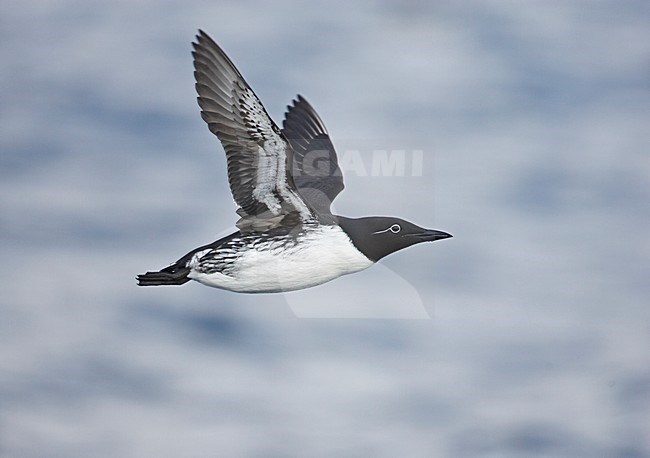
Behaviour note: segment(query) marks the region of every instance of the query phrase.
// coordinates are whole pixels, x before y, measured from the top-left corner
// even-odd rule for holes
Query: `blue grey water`
[[[0,21],[0,222],[2,293],[0,297],[0,456],[162,456],[509,456],[650,457],[650,180],[650,27],[650,8],[646,2],[370,2],[188,2],[4,1]],[[289,100],[300,91],[324,118],[340,155],[354,150],[367,162],[375,150],[423,150],[422,176],[372,176],[350,167],[335,211],[345,215],[391,214],[454,234],[451,240],[400,252],[381,262],[397,279],[393,284],[376,268],[294,295],[245,296],[191,284],[178,288],[144,289],[135,286],[134,274],[163,266],[231,228],[237,218],[226,181],[224,152],[199,117],[193,85],[190,43],[199,26],[212,35],[230,55],[278,123]],[[344,310],[389,301],[399,310],[395,287],[406,279],[431,319],[353,319]],[[349,294],[349,303],[337,302],[339,318],[299,318],[301,302],[322,301],[335,292]]]

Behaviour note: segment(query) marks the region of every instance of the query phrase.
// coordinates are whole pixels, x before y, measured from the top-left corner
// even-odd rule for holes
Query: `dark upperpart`
[[[441,240],[452,236],[451,234],[441,231],[423,228],[404,220],[394,217],[375,217],[349,218],[336,215],[337,222],[348,235],[357,249],[370,259],[375,262],[392,253],[419,243]]]

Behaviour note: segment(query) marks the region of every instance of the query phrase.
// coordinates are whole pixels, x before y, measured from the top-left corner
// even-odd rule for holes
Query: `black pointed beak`
[[[448,233],[442,231],[434,230],[430,230],[428,229],[416,234],[412,234],[411,236],[416,238],[422,242],[435,241],[444,239],[452,237],[452,235]]]

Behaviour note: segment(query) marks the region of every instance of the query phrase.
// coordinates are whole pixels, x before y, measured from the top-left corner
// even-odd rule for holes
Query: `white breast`
[[[248,250],[236,260],[230,275],[215,273],[208,274],[192,270],[188,277],[206,285],[238,292],[261,293],[288,291],[306,288],[324,283],[343,275],[353,273],[368,267],[374,263],[356,249],[344,231],[339,226],[321,226],[317,229],[310,231],[299,239],[299,243],[286,249],[277,248],[273,249],[262,246]]]

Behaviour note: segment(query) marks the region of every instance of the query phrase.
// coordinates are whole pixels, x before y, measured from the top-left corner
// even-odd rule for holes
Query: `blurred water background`
[[[0,31],[0,229],[2,293],[0,299],[0,455],[11,457],[344,456],[475,457],[650,457],[650,77],[650,3],[641,1],[282,2],[1,0]],[[200,119],[193,86],[190,42],[200,26],[224,47],[278,123],[293,95],[301,92],[320,112],[340,153],[357,150],[365,162],[378,150],[423,151],[423,176],[371,176],[349,170],[335,210],[346,216],[394,215],[455,234],[453,239],[396,253],[369,270],[297,294],[242,296],[192,283],[179,288],[138,289],[133,275],[168,264],[188,251],[230,230],[237,217],[227,185],[223,150]],[[321,306],[333,298],[337,298],[331,313]]]

